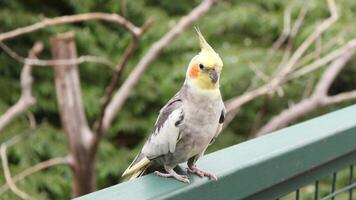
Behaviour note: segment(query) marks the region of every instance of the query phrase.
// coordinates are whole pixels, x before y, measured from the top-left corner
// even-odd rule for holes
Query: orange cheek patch
[[[198,70],[197,66],[192,66],[189,72],[189,76],[192,78],[194,78],[198,77],[199,73],[199,68]]]

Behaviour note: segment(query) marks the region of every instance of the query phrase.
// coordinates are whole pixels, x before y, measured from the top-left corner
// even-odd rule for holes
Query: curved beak
[[[213,84],[214,83],[215,84],[218,80],[219,76],[218,73],[215,68],[213,68],[210,73],[209,76]]]

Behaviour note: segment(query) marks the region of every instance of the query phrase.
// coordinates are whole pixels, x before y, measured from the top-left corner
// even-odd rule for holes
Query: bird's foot
[[[216,175],[209,173],[205,172],[201,170],[196,167],[188,167],[187,170],[188,174],[189,173],[195,174],[201,177],[207,177],[212,180],[216,180],[218,179]]]
[[[184,175],[180,175],[173,171],[174,170],[169,170],[168,173],[164,173],[157,171],[154,172],[154,174],[157,174],[155,175],[167,178],[171,177],[176,179],[180,181],[185,183],[189,183],[190,182],[188,177]]]

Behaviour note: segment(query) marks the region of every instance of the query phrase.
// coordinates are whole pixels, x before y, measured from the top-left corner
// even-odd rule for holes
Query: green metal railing
[[[353,166],[356,162],[356,105],[355,105],[275,132],[271,134],[242,143],[207,155],[198,161],[198,166],[207,171],[214,173],[219,177],[219,181],[211,181],[205,178],[190,175],[191,184],[181,183],[175,180],[158,177],[151,174],[132,181],[122,183],[78,198],[78,200],[103,199],[107,200],[114,199],[250,199],[254,200],[285,199],[300,199],[305,187],[310,191],[311,187],[314,194],[309,199],[333,199],[343,192],[343,199],[351,199],[356,197],[351,195],[356,185]],[[339,189],[336,185],[340,169],[343,176],[347,173],[348,184]],[[321,184],[330,183],[330,189],[327,193],[321,191]],[[323,181],[323,178],[331,175],[331,181]],[[183,164],[181,168],[186,168]]]

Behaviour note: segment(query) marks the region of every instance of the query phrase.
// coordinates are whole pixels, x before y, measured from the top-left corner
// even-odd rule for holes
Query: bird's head
[[[207,42],[197,27],[196,30],[199,38],[201,49],[200,53],[192,58],[189,64],[186,75],[186,79],[188,83],[200,89],[209,90],[219,88],[219,84],[220,74],[223,66],[223,62],[219,56],[214,50]]]

